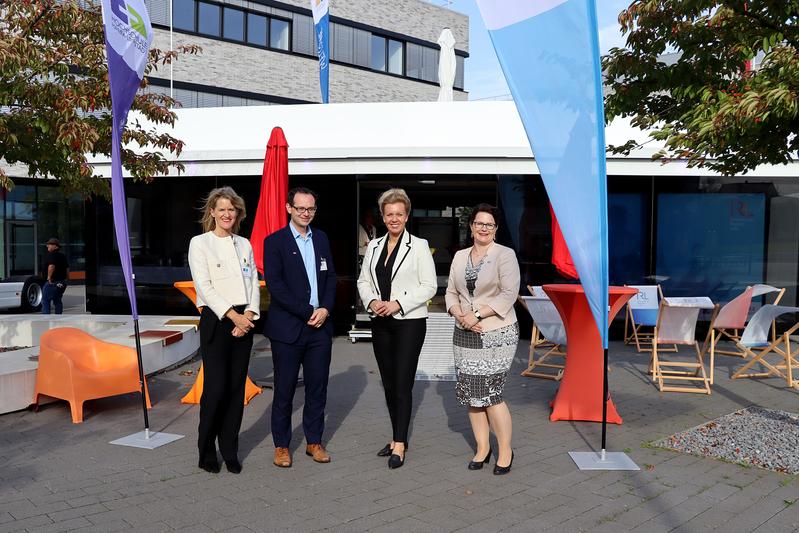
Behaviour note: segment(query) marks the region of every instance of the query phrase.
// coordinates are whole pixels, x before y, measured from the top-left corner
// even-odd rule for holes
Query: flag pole
[[[145,430],[116,440],[112,444],[152,449],[179,439],[184,436],[162,433],[150,435],[147,399],[135,289],[135,275],[132,267],[121,152],[123,131],[137,91],[142,82],[148,59],[148,51],[153,38],[153,32],[146,5],[143,0],[128,0],[122,3],[111,0],[102,0],[101,4],[111,106],[112,137],[111,156],[111,197],[116,239],[124,281],[130,302],[131,314],[134,324],[134,334]]]

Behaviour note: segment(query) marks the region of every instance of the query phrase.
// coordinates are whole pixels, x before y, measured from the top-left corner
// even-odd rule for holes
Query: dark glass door
[[[7,262],[9,275],[29,275],[36,272],[36,242],[35,227],[33,222],[27,222],[7,221],[6,225],[7,229]]]

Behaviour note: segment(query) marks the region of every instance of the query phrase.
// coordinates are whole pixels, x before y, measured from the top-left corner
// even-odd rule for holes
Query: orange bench
[[[88,400],[101,398],[134,392],[140,392],[140,387],[136,352],[133,348],[100,340],[77,328],[64,327],[50,329],[41,336],[39,361],[33,403],[37,408],[40,394],[67,401],[70,405],[73,423],[81,423],[83,419],[83,403]],[[145,395],[147,408],[151,407],[145,380]]]

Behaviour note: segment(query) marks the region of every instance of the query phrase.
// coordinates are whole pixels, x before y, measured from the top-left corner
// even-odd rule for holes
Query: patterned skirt
[[[481,334],[455,327],[453,342],[455,364],[457,373],[456,396],[460,404],[475,407],[485,407],[502,403],[507,374],[516,352],[519,336],[518,323]]]

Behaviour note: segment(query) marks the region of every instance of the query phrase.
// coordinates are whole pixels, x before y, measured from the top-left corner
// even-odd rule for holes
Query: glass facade
[[[781,304],[797,305],[797,284],[799,280],[799,180],[788,178],[763,179],[678,177],[668,178],[610,176],[609,186],[610,281],[615,285],[660,283],[666,296],[709,296],[716,302],[726,302],[752,283],[764,283],[788,289]],[[356,301],[357,255],[356,241],[358,214],[371,209],[379,222],[376,200],[380,193],[393,185],[405,188],[413,202],[409,230],[430,241],[442,287],[454,252],[470,244],[462,221],[471,206],[483,201],[497,204],[502,211],[497,240],[516,249],[523,285],[565,282],[551,265],[552,243],[548,197],[539,176],[521,175],[465,176],[292,176],[290,186],[307,186],[320,193],[319,208],[314,224],[327,233],[331,240],[339,281],[336,323],[339,332],[349,327]],[[231,178],[169,178],[147,185],[129,184],[131,237],[143,312],[165,312],[164,304],[188,312],[193,311],[171,287],[172,282],[190,278],[186,256],[190,237],[200,232],[197,210],[203,194],[215,186],[232,185],[243,197],[251,214],[255,211],[261,177]],[[94,242],[88,247],[89,273],[94,269],[90,299],[94,312],[114,312],[115,306],[126,304],[120,276],[110,219],[110,205],[93,201],[86,233]],[[251,231],[251,215],[242,225],[241,234],[247,236]],[[169,199],[170,209],[163,211],[165,199]]]

